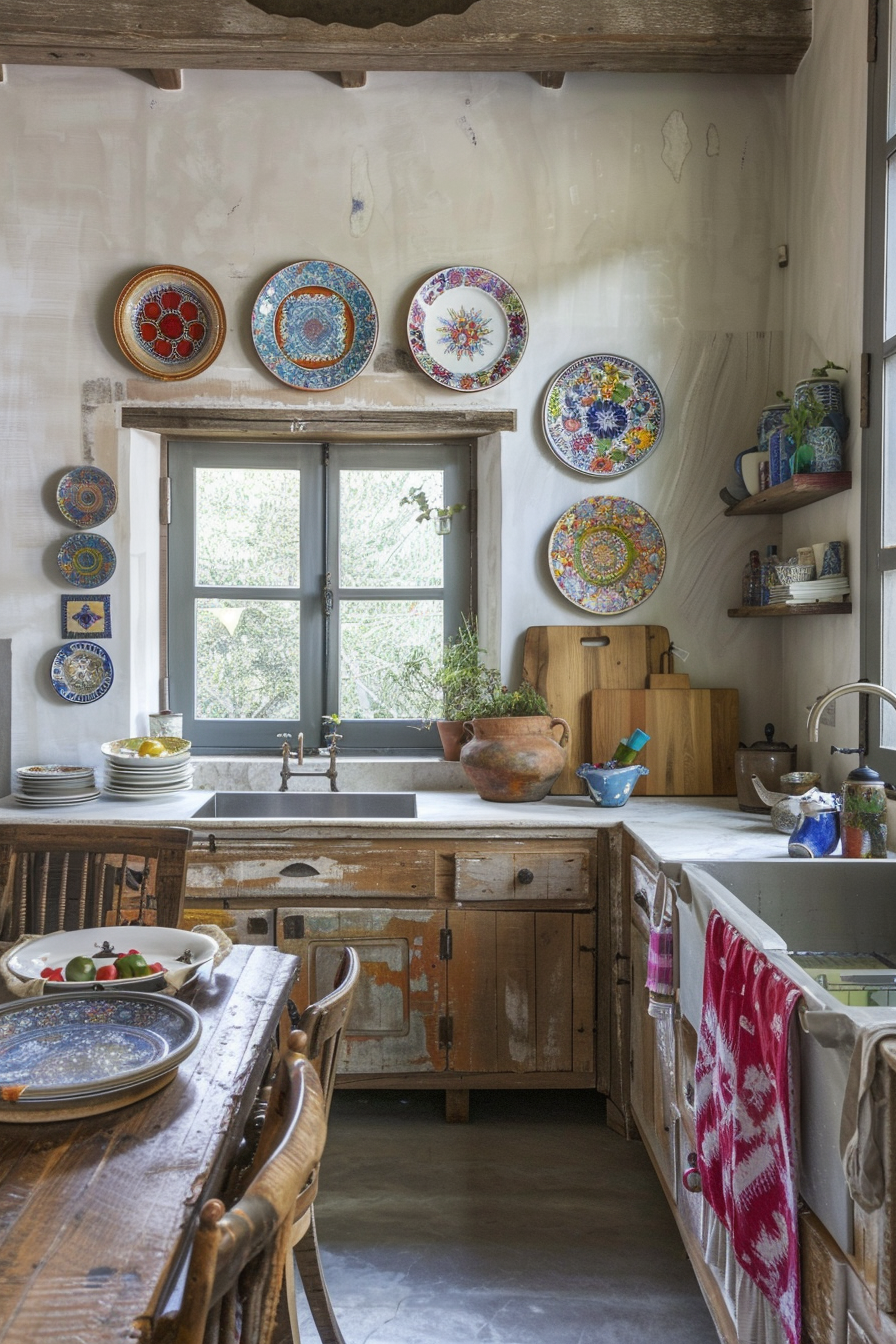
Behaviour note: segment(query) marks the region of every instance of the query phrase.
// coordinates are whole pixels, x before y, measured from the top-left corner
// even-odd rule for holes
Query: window
[[[866,350],[870,353],[869,424],[863,447],[863,527],[864,555],[862,626],[862,665],[869,678],[896,688],[896,34],[892,0],[883,0],[879,8],[879,58],[870,68],[869,192],[866,303]],[[869,697],[868,746],[872,762],[887,779],[896,780],[896,711],[875,697]]]
[[[218,443],[170,441],[168,467],[172,490],[168,587],[168,655],[172,707],[184,712],[184,732],[200,751],[229,752],[277,748],[277,733],[304,731],[307,746],[320,743],[324,714],[339,713],[344,749],[415,751],[439,746],[435,728],[421,729],[419,695],[401,685],[400,670],[414,650],[434,657],[472,608],[471,507],[453,515],[450,533],[438,536],[432,521],[417,523],[418,509],[400,502],[411,490],[422,489],[432,506],[470,502],[472,445],[453,442],[429,444]]]

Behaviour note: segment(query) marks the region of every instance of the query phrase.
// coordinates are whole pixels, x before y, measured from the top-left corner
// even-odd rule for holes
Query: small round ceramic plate
[[[549,543],[551,574],[562,595],[579,607],[594,614],[613,615],[628,611],[649,597],[659,584],[665,566],[666,552],[664,539],[658,524],[643,507],[623,497],[602,496],[581,500],[560,518],[554,528]]]
[[[70,703],[86,704],[94,702],[106,694],[112,685],[114,673],[111,659],[102,647],[90,641],[72,641],[59,648],[51,667],[51,678],[54,689],[59,696]]]
[[[419,367],[438,383],[453,390],[472,392],[489,388],[501,382],[513,372],[524,352],[528,336],[528,321],[522,301],[511,285],[493,272],[480,267],[456,266],[438,272],[425,281],[413,299],[408,320],[408,335],[410,350]]]
[[[69,522],[80,528],[93,527],[105,521],[114,513],[117,506],[117,492],[112,477],[96,467],[86,466],[73,469],[64,475],[57,488],[57,503],[61,513]]]
[[[378,317],[371,293],[357,276],[342,266],[321,260],[299,261],[280,270],[263,286],[252,311],[252,336],[258,355],[269,370],[287,384],[307,391],[328,390],[348,382],[362,371],[373,354],[378,332]]]
[[[543,407],[543,425],[549,445],[559,459],[575,470],[591,475],[615,475],[630,470],[646,458],[657,445],[663,432],[664,410],[661,394],[653,378],[642,368],[631,360],[613,354],[596,354],[580,358],[565,368],[556,376],[548,390]]]
[[[140,272],[124,287],[117,301],[114,316],[115,334],[122,352],[143,373],[162,380],[173,381],[193,377],[209,366],[220,352],[227,331],[223,306],[215,290],[198,274],[178,266],[157,266]]]
[[[57,561],[60,571],[69,583],[78,588],[91,589],[101,585],[111,577],[116,568],[116,558],[114,549],[104,536],[92,533],[76,533],[66,539],[59,551]]]

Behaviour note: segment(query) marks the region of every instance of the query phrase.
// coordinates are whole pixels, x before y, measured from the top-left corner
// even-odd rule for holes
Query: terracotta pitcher
[[[538,801],[546,796],[565,765],[566,755],[565,748],[571,730],[565,720],[544,715],[474,719],[466,725],[473,732],[473,739],[461,749],[460,762],[482,799],[497,802],[521,802]],[[559,743],[551,733],[558,725],[563,730]]]

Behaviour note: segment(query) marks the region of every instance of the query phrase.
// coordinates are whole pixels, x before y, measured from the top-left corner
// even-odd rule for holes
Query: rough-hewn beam
[[[169,91],[174,91],[182,89],[183,85],[182,69],[152,69],[151,73],[159,89]]]
[[[3,35],[0,41],[0,61],[155,69],[196,68],[300,69],[321,71],[362,70],[676,71],[789,73],[795,71],[811,40],[811,0],[600,0],[480,0],[463,14],[441,14],[405,29],[390,23],[367,29],[268,14],[239,0],[120,0],[112,7],[104,0],[3,0]]]
[[[361,88],[365,86],[367,81],[367,71],[340,71],[340,78],[342,87],[348,89]]]
[[[499,432],[513,432],[516,428],[516,410],[417,410],[333,409],[299,406],[292,408],[240,408],[141,406],[132,404],[121,408],[121,427],[147,430],[157,433],[199,436],[355,439],[391,437],[396,438],[427,438],[477,437]]]

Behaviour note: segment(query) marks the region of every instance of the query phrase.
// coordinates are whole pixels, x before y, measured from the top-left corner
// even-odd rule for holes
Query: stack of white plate
[[[789,585],[790,592],[789,605],[809,603],[841,601],[849,592],[850,586],[848,577],[844,575],[836,575],[805,582],[794,582]]]
[[[789,584],[777,585],[770,584],[768,588],[770,605],[777,605],[786,603],[790,596],[790,588]]]
[[[190,743],[183,739],[171,739],[166,742],[167,754],[155,756],[138,754],[140,745],[146,739],[124,739],[103,744],[102,750],[107,759],[104,790],[107,795],[133,800],[148,801],[192,788],[193,771],[190,753]]]
[[[40,808],[70,806],[87,802],[100,797],[100,791],[96,786],[93,768],[74,765],[47,764],[26,766],[17,769],[14,796],[20,805]]]

